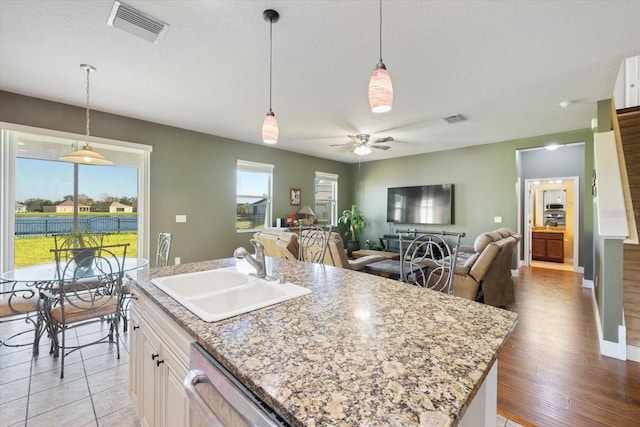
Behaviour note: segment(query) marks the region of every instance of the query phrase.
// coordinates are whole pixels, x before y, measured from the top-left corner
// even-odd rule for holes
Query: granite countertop
[[[567,230],[565,228],[553,227],[534,227],[531,232],[536,232],[555,233],[563,233]]]
[[[151,269],[140,277],[138,286],[213,356],[260,398],[293,426],[413,425],[430,426],[456,425],[485,378],[517,319],[515,313],[372,275],[322,265],[267,258],[269,275],[284,273],[287,281],[310,288],[313,293],[280,304],[214,323],[203,322],[150,282],[152,278],[232,266],[236,264],[235,258]]]

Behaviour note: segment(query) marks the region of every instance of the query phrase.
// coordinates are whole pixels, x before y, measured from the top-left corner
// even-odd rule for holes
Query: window
[[[70,230],[73,219],[74,180],[78,185],[78,227],[108,232],[113,239],[127,239],[138,251],[131,251],[131,256],[148,257],[148,239],[144,239],[148,232],[148,169],[151,146],[98,138],[91,138],[91,146],[114,162],[114,166],[96,166],[76,165],[57,160],[60,156],[69,152],[78,141],[79,135],[3,123],[0,145],[0,225],[2,238],[0,242],[0,268],[5,271],[20,267],[52,261],[49,250],[53,242],[52,233]],[[114,204],[126,210],[119,214],[109,209]]]
[[[338,219],[337,210],[338,188],[338,175],[320,172],[316,172],[315,183],[315,216],[318,224],[323,225],[337,225]]]
[[[237,160],[237,167],[236,213],[236,232],[252,232],[263,228],[271,224],[271,199],[272,189],[273,165],[240,160]]]

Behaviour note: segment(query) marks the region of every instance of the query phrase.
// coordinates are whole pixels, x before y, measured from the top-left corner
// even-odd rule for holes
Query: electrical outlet
[[[181,258],[179,257],[175,257],[174,262],[175,265],[179,265],[181,262]]]
[[[494,223],[502,223],[502,218],[501,216],[498,216],[494,217]]]
[[[187,216],[185,215],[176,215],[176,223],[186,223],[187,221]]]

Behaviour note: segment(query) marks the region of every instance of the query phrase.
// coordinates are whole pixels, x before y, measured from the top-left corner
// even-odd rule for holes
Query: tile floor
[[[49,356],[49,339],[43,336],[38,357],[33,358],[30,346],[13,348],[0,346],[0,426],[45,426],[62,425],[66,427],[87,426],[140,426],[128,394],[128,346],[126,334],[121,334],[120,359],[117,359],[115,344],[99,344],[76,351],[65,357],[65,378],[60,380],[60,359]],[[107,323],[97,323],[70,331],[70,336],[83,342],[87,339],[91,340],[91,335],[99,336],[106,333]],[[10,330],[26,328],[23,321],[0,323],[0,334],[4,337],[11,335]],[[33,339],[33,334],[29,333],[14,339],[12,343],[27,342]]]
[[[43,336],[38,357],[32,358],[31,346],[13,348],[0,345],[0,426],[6,427],[25,426],[52,426],[57,425],[66,427],[105,426],[127,427],[140,425],[128,394],[128,342],[126,333],[121,333],[120,360],[116,358],[115,344],[100,344],[75,351],[65,358],[65,379],[59,379],[60,359],[49,355],[49,339]],[[84,341],[107,333],[107,324],[97,323],[70,331],[73,339]],[[0,336],[7,337],[17,330],[26,329],[23,321],[0,323]],[[522,425],[498,415],[496,427],[523,427]],[[33,339],[33,333],[27,333],[15,339],[11,343],[27,343]]]

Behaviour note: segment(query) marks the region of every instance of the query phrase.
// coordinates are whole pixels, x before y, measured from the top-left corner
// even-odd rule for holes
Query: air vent
[[[444,118],[448,123],[453,124],[461,122],[466,120],[466,119],[462,114],[458,114],[456,115],[455,115]]]
[[[135,9],[123,4],[119,1],[115,1],[107,23],[112,27],[120,29],[150,42],[156,43],[168,28],[167,24],[152,18]]]

